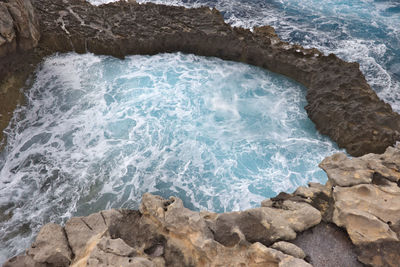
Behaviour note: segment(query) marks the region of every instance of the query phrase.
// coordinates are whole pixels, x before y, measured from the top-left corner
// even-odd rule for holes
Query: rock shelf
[[[153,54],[178,51],[248,63],[285,75],[307,86],[307,113],[320,132],[327,135],[354,156],[364,156],[351,159],[344,154],[336,154],[325,159],[320,165],[327,173],[329,180],[325,185],[310,183],[308,187],[299,187],[293,194],[281,193],[277,197],[263,201],[261,207],[245,211],[225,213],[195,212],[185,208],[179,198],[164,199],[145,193],[139,210],[112,210],[99,212],[86,217],[71,218],[64,226],[49,224],[43,226],[35,241],[25,254],[10,259],[4,266],[265,266],[308,266],[318,262],[295,244],[298,233],[319,227],[326,223],[345,230],[350,240],[348,245],[357,253],[359,262],[374,266],[400,266],[400,146],[392,147],[400,138],[400,116],[378,97],[367,83],[357,63],[348,63],[331,54],[326,56],[316,49],[308,49],[281,41],[272,27],[266,26],[248,30],[227,25],[218,11],[207,7],[192,9],[160,5],[119,2],[95,7],[84,1],[35,0],[0,0],[0,131],[8,125],[12,112],[21,99],[20,88],[25,85],[32,72],[45,56],[58,52],[92,53],[120,57],[133,54]]]
[[[140,210],[110,210],[98,212],[85,217],[76,217],[69,219],[63,227],[52,223],[43,226],[35,241],[25,254],[11,259],[3,266],[7,267],[16,266],[297,266],[311,266],[314,262],[320,266],[335,266],[333,265],[321,265],[315,255],[307,255],[300,246],[307,250],[311,246],[323,246],[323,244],[308,244],[296,239],[298,234],[317,225],[331,223],[344,229],[352,242],[325,240],[321,241],[354,249],[360,262],[373,266],[398,266],[400,259],[400,171],[400,146],[388,148],[383,155],[369,154],[359,158],[350,159],[345,154],[336,154],[325,159],[320,165],[327,172],[329,179],[326,184],[310,183],[308,187],[299,187],[293,194],[281,193],[277,197],[264,200],[260,207],[243,211],[217,214],[205,211],[195,212],[184,207],[182,202],[177,196],[166,199],[147,193],[143,195]],[[341,255],[336,255],[335,263],[340,262],[340,257],[347,258],[349,251]],[[334,254],[335,250],[325,251]]]

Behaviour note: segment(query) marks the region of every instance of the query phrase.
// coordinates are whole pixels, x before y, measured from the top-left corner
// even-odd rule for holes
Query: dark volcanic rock
[[[390,106],[379,99],[367,83],[357,63],[348,63],[333,55],[325,56],[316,49],[307,49],[280,41],[272,27],[267,26],[255,28],[253,32],[240,28],[233,28],[225,23],[218,10],[205,8],[188,9],[181,7],[121,2],[98,6],[93,6],[86,2],[79,0],[64,1],[60,0],[32,0],[40,22],[41,40],[38,47],[48,53],[75,51],[79,53],[90,52],[121,57],[131,54],[151,54],[180,51],[205,56],[213,56],[229,60],[239,61],[262,67],[287,76],[303,84],[308,87],[306,111],[321,133],[329,136],[352,155],[357,156],[372,152],[381,153],[389,146],[400,140],[400,116],[392,110]],[[24,37],[33,32],[28,23],[25,30],[20,30]],[[11,32],[10,23],[4,23],[4,32]],[[20,47],[27,48],[26,42],[21,42]],[[12,41],[7,47],[12,50]]]

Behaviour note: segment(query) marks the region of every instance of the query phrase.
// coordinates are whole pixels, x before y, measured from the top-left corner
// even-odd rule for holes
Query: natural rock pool
[[[325,182],[326,176],[317,166],[323,158],[339,150],[328,138],[318,134],[304,109],[306,88],[284,77],[253,66],[212,58],[181,54],[162,54],[154,56],[132,56],[122,60],[110,57],[89,54],[81,55],[71,53],[47,58],[38,70],[34,84],[27,94],[27,104],[16,111],[13,122],[8,129],[8,143],[0,158],[1,253],[5,258],[28,246],[34,233],[46,222],[59,222],[73,215],[85,215],[107,208],[137,208],[143,193],[150,192],[166,197],[173,195],[180,197],[187,207],[197,210],[205,209],[217,212],[240,210],[257,206],[261,200],[274,196],[281,191],[292,191],[297,187],[311,181]]]

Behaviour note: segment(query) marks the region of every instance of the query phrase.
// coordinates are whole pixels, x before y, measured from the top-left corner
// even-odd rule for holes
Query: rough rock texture
[[[277,239],[290,240],[296,237],[296,231],[309,228],[319,223],[321,219],[320,213],[309,205],[303,203],[301,208],[295,207],[292,212],[278,208],[259,208],[230,214],[239,216],[228,223],[232,226],[228,230],[218,227],[219,220],[226,215],[206,212],[194,212],[185,208],[179,198],[173,197],[167,200],[147,193],[143,196],[140,211],[116,210],[103,211],[86,217],[78,217],[70,219],[65,226],[66,239],[63,235],[62,227],[49,224],[43,227],[32,246],[27,252],[25,256],[18,256],[7,262],[5,266],[17,266],[22,263],[28,264],[52,264],[59,266],[241,266],[310,266],[304,259],[301,249],[292,244],[280,242],[275,244],[276,249],[267,246]],[[304,205],[315,212],[310,216],[315,218],[304,221],[305,216],[296,211],[304,210]],[[233,232],[237,235],[237,241],[227,244],[220,243],[217,236],[221,239],[228,240]],[[283,220],[290,221],[285,228],[279,229]],[[69,248],[73,251],[74,257],[70,263],[71,252]],[[248,214],[258,214],[258,217],[248,216]],[[55,233],[56,238],[50,237],[51,233]],[[251,229],[254,224],[258,227]],[[295,258],[289,254],[296,254]]]
[[[179,51],[244,62],[266,68],[294,79],[308,87],[306,110],[320,132],[328,135],[351,154],[357,156],[372,152],[386,152],[382,155],[370,154],[352,160],[343,154],[337,154],[327,158],[319,165],[327,172],[329,180],[325,185],[310,183],[308,187],[299,187],[293,194],[281,193],[277,197],[263,201],[261,207],[245,211],[220,214],[191,211],[185,208],[179,198],[172,197],[167,200],[145,193],[139,211],[115,210],[99,212],[86,217],[72,218],[63,227],[52,224],[44,226],[33,245],[25,254],[10,259],[4,266],[243,266],[309,266],[295,246],[285,242],[294,240],[298,234],[323,221],[333,223],[345,229],[358,254],[358,260],[365,264],[375,266],[399,266],[400,260],[400,147],[387,147],[399,140],[400,117],[371,90],[357,64],[344,62],[333,55],[325,56],[316,49],[308,49],[282,42],[270,26],[255,28],[253,32],[225,24],[218,11],[206,8],[190,9],[178,7],[120,2],[96,7],[80,0],[36,0],[32,2],[40,22],[41,39],[38,44],[37,23],[28,0],[0,0],[0,52],[8,55],[0,58],[0,127],[4,127],[19,95],[16,91],[24,84],[29,74],[43,57],[55,52],[90,52],[121,57],[130,54],[150,54]],[[37,45],[33,53],[24,52]]]
[[[81,0],[64,1],[60,0],[31,0],[40,22],[41,39],[37,50],[40,55],[61,52],[75,51],[79,53],[91,52],[121,57],[131,54],[152,54],[178,51],[206,56],[215,56],[224,59],[244,62],[265,68],[292,78],[308,87],[306,111],[320,132],[329,136],[341,147],[345,147],[351,155],[358,156],[371,152],[380,153],[400,139],[400,116],[392,110],[390,106],[381,101],[367,83],[357,63],[347,63],[332,54],[325,56],[316,49],[305,49],[298,45],[292,45],[280,40],[272,27],[267,26],[255,28],[253,32],[240,28],[233,28],[225,23],[218,10],[206,8],[187,9],[178,7],[150,4],[137,4],[133,1],[112,3],[97,7]],[[37,36],[31,24],[17,24],[22,40],[19,45],[23,50],[31,46],[24,41]],[[9,18],[5,16],[4,32],[11,32]],[[29,0],[6,0],[11,2],[28,4]]]
[[[40,38],[39,22],[35,14],[35,12],[30,0],[2,0],[0,3],[0,58],[18,52],[27,51],[37,46]]]
[[[185,208],[180,198],[172,197],[166,199],[147,193],[143,195],[140,210],[114,210],[104,211],[84,217],[71,218],[63,227],[52,224],[43,227],[32,246],[27,253],[10,259],[4,266],[48,266],[52,263],[58,266],[161,266],[310,266],[304,259],[316,266],[360,266],[364,264],[372,266],[400,266],[400,184],[398,179],[400,171],[400,144],[396,147],[389,147],[383,155],[369,154],[359,158],[349,158],[342,154],[337,154],[325,159],[321,164],[328,174],[329,181],[324,185],[312,183],[307,187],[299,187],[293,194],[281,193],[277,197],[262,201],[261,207],[243,211],[218,214],[204,211],[195,212]]]
[[[42,227],[35,241],[27,252],[27,254],[31,256],[35,262],[52,264],[57,266],[68,265],[71,261],[72,257],[72,253],[70,249],[68,241],[63,228],[59,225],[50,223]]]
[[[29,75],[33,71],[44,55],[39,52],[35,54],[29,52],[31,49],[37,46],[40,38],[39,22],[30,0],[1,0],[0,3],[0,150],[2,147],[3,131],[7,126],[12,116],[13,111],[17,105],[22,102],[21,92],[18,90],[24,86]]]
[[[331,223],[325,223],[321,222],[320,224],[301,233],[298,236],[293,242],[294,244],[303,249],[306,255],[306,259],[315,267],[336,267],[343,266],[360,267],[365,266],[357,260],[357,252],[355,247],[344,230]]]

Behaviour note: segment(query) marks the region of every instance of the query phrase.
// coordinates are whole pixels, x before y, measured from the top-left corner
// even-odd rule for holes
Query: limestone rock
[[[275,243],[270,247],[272,248],[280,251],[284,253],[292,256],[297,258],[304,259],[306,256],[303,250],[297,246],[295,244],[283,241],[280,241]]]
[[[88,243],[93,242],[93,239],[97,239],[101,237],[108,229],[108,225],[110,225],[113,220],[117,220],[121,215],[118,211],[114,210],[110,210],[108,211],[104,211],[97,213],[92,214],[86,217],[74,217],[67,221],[65,225],[65,231],[68,238],[69,244],[75,256],[79,258],[84,251],[88,244]]]
[[[400,188],[397,187],[397,192],[387,192],[382,188],[375,185],[366,184],[354,186],[349,188],[337,187],[334,190],[335,208],[333,220],[338,226],[342,226],[346,228],[354,244],[358,245],[362,245],[379,241],[399,241],[395,232],[390,229],[391,224],[400,224]]]
[[[332,156],[325,158],[319,165],[327,174],[329,178],[333,185],[346,186],[350,186],[363,183],[370,183],[372,180],[373,172],[368,167],[368,163],[360,158],[356,158],[350,159],[343,153],[337,153]]]
[[[28,255],[32,257],[35,262],[52,264],[56,266],[68,266],[71,261],[72,257],[72,253],[69,247],[69,245],[63,229],[60,225],[50,223],[43,226],[37,236],[35,242],[31,246],[27,253]]]

